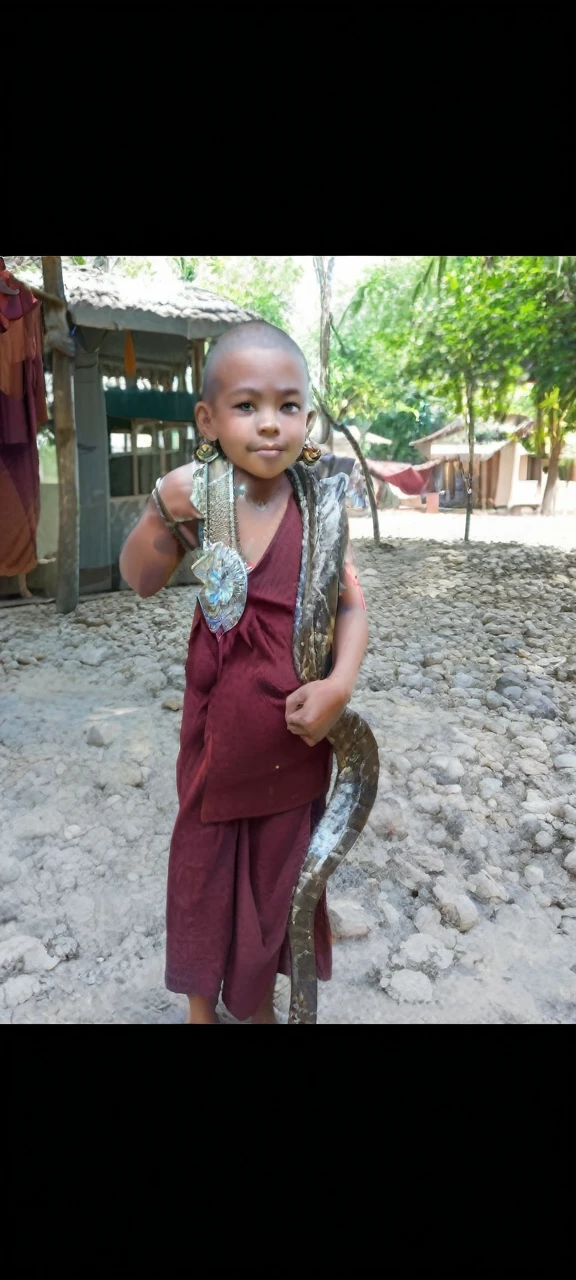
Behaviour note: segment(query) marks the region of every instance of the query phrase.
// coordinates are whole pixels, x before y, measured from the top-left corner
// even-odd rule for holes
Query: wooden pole
[[[466,384],[466,403],[468,426],[469,463],[466,481],[466,514],[464,540],[469,542],[470,536],[470,526],[473,507],[474,491],[474,462],[475,456],[474,452],[475,440],[475,385],[471,378]]]
[[[202,383],[205,345],[204,340],[194,340],[190,345],[190,353],[192,373],[193,394],[200,396]]]
[[[59,521],[56,611],[65,614],[76,610],[79,594],[79,489],[73,377],[74,346],[68,336],[66,317],[66,303],[63,280],[61,257],[42,257],[44,287],[46,293],[60,300],[60,305],[45,301],[47,338],[52,350],[52,366],[54,403],[53,412],[59,488]]]

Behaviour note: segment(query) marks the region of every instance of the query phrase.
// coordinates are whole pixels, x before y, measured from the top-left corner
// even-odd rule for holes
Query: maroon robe
[[[217,637],[210,632],[198,605],[190,636],[177,782],[180,807],[171,843],[167,900],[167,988],[181,993],[216,998],[223,983],[223,1001],[232,1014],[243,1021],[255,1011],[277,973],[290,974],[290,956],[286,932],[292,894],[309,844],[311,831],[323,811],[330,780],[332,752],[326,740],[311,748],[285,726],[285,698],[299,687],[292,656],[294,616],[302,547],[302,522],[292,495],[282,522],[265,554],[248,576],[248,599],[242,619],[232,630]],[[331,939],[324,895],[316,913],[317,976],[326,979],[331,976]]]
[[[18,289],[18,293],[11,295],[0,293],[0,576],[10,577],[32,571],[36,565],[36,532],[40,514],[37,428],[48,420],[46,405],[42,356],[42,335],[41,308],[29,290],[8,272],[0,257],[0,276],[9,288]]]

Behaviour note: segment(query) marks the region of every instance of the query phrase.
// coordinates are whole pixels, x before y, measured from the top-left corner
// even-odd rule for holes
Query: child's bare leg
[[[216,1000],[198,996],[189,996],[189,1015],[186,1021],[191,1024],[218,1024],[218,1019],[215,1012],[216,1004]]]
[[[257,1023],[262,1024],[276,1024],[277,1020],[275,1014],[273,1001],[275,986],[275,979],[260,1003],[251,1020],[253,1024]]]
[[[20,594],[22,598],[27,599],[32,599],[32,594],[27,586],[26,578],[26,574],[18,574],[18,585]]]

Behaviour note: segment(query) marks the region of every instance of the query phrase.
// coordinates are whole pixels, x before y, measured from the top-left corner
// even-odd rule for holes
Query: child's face
[[[223,357],[217,368],[215,393],[212,402],[200,402],[195,409],[199,429],[206,438],[219,441],[224,453],[234,465],[259,478],[272,479],[294,463],[299,455],[315,414],[308,411],[308,381],[303,361],[281,349],[246,348],[233,351]]]

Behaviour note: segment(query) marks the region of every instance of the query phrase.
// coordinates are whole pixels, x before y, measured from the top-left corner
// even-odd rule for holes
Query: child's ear
[[[210,407],[207,402],[201,401],[195,405],[195,417],[198,428],[203,437],[213,440],[216,439],[216,433],[211,424],[211,412]]]
[[[317,416],[317,410],[311,410],[307,415],[306,424],[307,432],[309,433],[313,426],[316,420]]]

